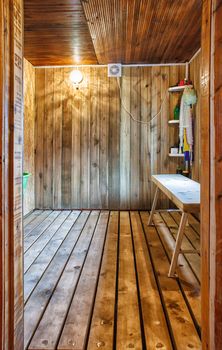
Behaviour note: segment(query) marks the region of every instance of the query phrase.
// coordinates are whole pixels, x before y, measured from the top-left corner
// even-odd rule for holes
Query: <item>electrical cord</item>
[[[133,115],[127,108],[122,99],[122,95],[120,83],[120,79],[118,76],[117,81],[119,89],[121,105],[127,113],[131,118],[134,121],[141,124],[145,124],[145,125],[149,124],[157,117],[159,116],[162,111],[162,109],[164,105],[168,95],[168,91],[167,89],[163,100],[161,104],[159,112],[152,117],[149,121],[144,121],[136,119]]]

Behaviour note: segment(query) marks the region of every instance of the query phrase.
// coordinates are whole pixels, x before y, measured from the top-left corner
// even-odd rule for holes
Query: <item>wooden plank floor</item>
[[[177,279],[171,279],[167,277],[180,218],[180,212],[160,212],[154,216],[154,226],[147,227],[149,212],[107,211],[50,210],[34,212],[25,219],[24,258],[25,332],[25,349],[34,350],[51,350],[114,349],[118,350],[127,349],[162,349],[201,349],[200,332],[200,256],[192,254],[180,255]],[[200,248],[199,221],[190,215],[183,244],[183,249]]]

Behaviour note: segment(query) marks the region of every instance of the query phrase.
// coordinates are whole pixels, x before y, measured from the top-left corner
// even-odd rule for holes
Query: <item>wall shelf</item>
[[[180,158],[184,157],[184,156],[183,152],[181,155],[180,153],[176,154],[169,153],[169,155],[168,153],[169,157],[179,158],[182,157]]]
[[[186,87],[193,88],[193,85],[186,85],[182,86],[174,86],[169,88],[168,91],[171,92],[179,92],[183,91]]]
[[[173,120],[169,120],[168,123],[170,125],[179,125],[179,120],[175,120],[171,119]]]

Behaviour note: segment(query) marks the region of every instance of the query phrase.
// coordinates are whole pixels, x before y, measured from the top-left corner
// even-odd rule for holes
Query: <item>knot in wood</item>
[[[98,344],[96,344],[98,348],[105,346],[105,343],[102,341],[98,342],[96,343]]]

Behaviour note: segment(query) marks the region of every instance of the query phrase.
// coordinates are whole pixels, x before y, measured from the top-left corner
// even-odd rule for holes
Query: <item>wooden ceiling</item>
[[[34,65],[59,65],[82,64],[98,64],[97,59],[85,17],[83,8],[80,0],[24,0],[25,44],[25,57]]]
[[[25,56],[33,65],[80,64],[105,64],[113,62],[130,63],[157,63],[184,62],[190,59],[200,46],[202,0],[68,0],[24,0],[25,6]]]
[[[90,0],[82,2],[85,12],[99,63],[115,62],[134,63],[183,62],[190,58],[200,46],[201,12],[201,0],[113,0],[109,1],[105,0]]]

